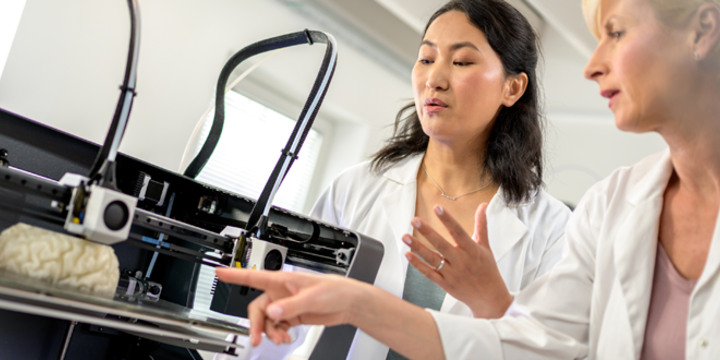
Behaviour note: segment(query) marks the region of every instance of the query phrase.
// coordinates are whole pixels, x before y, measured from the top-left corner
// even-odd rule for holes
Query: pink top
[[[652,291],[645,333],[643,348],[640,359],[646,360],[685,359],[686,330],[690,297],[696,282],[685,279],[675,268],[662,245],[658,243]]]

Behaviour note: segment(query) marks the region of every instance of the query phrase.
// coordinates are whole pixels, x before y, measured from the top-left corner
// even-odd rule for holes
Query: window
[[[2,76],[3,70],[13,41],[16,33],[25,4],[26,0],[3,0],[0,4],[0,79]]]
[[[202,182],[256,199],[258,198],[280,155],[296,123],[297,122],[234,91],[227,92],[225,103],[226,114],[223,132],[215,151],[197,179]],[[302,212],[322,145],[322,134],[311,128],[301,149],[298,160],[296,160],[275,197],[272,204],[296,212]],[[211,112],[201,128],[199,139],[206,139],[211,127],[215,112]],[[203,142],[197,144],[195,153],[199,152]]]

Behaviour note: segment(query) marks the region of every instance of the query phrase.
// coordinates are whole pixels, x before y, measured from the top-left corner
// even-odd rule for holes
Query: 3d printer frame
[[[216,113],[209,137],[185,174],[195,178],[212,153],[222,131],[224,116],[224,91],[230,72],[245,59],[266,51],[303,44],[324,43],[328,46],[320,72],[298,122],[258,201],[197,182],[192,179],[120,154],[118,149],[129,119],[136,84],[140,26],[137,0],[128,0],[132,24],[126,72],[115,114],[104,143],[101,147],[0,109],[0,230],[19,221],[114,246],[124,270],[121,282],[127,293],[112,300],[98,299],[0,273],[0,308],[13,311],[70,321],[59,358],[65,359],[78,321],[99,327],[111,327],[130,335],[176,346],[236,354],[237,343],[195,330],[215,330],[240,336],[247,335],[247,329],[229,322],[192,313],[191,297],[196,285],[198,265],[244,267],[277,270],[285,263],[325,273],[338,274],[373,283],[384,251],[380,243],[356,233],[325,224],[272,206],[273,197],[297,156],[327,91],[337,60],[337,52],[333,38],[321,32],[307,30],[261,41],[244,48],[231,58],[221,72],[216,95]],[[323,333],[311,359],[343,358],[347,353],[356,330],[348,325]],[[217,284],[211,309],[223,313],[242,316],[246,313],[245,305],[253,298],[246,288]]]
[[[194,298],[199,264],[217,266],[229,259],[233,240],[219,234],[227,226],[244,229],[255,205],[255,200],[201,183],[187,177],[119,153],[117,163],[117,184],[121,192],[134,196],[144,188],[147,194],[137,205],[137,221],[149,225],[134,228],[129,240],[112,245],[126,273],[153,271],[150,280],[163,285],[162,300],[188,308],[193,306],[186,300]],[[0,167],[0,230],[20,221],[63,233],[64,215],[46,194],[56,199],[69,197],[68,190],[56,182],[67,172],[84,172],[89,170],[99,146],[36,122],[0,109],[0,147],[6,150],[9,167]],[[277,207],[272,207],[269,213],[268,229],[276,238],[285,237],[293,240],[285,243],[288,248],[286,263],[324,273],[337,274],[372,283],[379,267],[383,252],[382,244],[355,232],[322,223]],[[311,359],[345,358],[356,330],[349,326],[339,326],[323,333],[312,355]],[[243,317],[247,303],[260,294],[256,290],[242,296],[241,288],[220,283],[216,289],[213,310]],[[75,338],[88,338],[107,324],[75,330]],[[54,344],[50,348],[62,347],[64,328],[41,342]],[[184,343],[186,347],[203,349],[198,338]],[[160,203],[160,191],[147,191],[155,186],[163,189],[168,183],[164,201]],[[11,331],[0,325],[0,338]],[[160,254],[151,270],[150,264],[155,252]],[[18,316],[0,312],[0,318],[14,318]],[[164,237],[163,245],[158,249],[156,240]],[[207,257],[208,251],[226,256]],[[27,324],[47,322],[28,319]],[[212,346],[208,350],[219,351],[217,343]],[[35,347],[22,345],[23,351]],[[27,344],[28,338],[20,343]]]

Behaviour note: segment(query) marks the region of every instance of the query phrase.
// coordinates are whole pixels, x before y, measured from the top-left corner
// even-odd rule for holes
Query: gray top
[[[407,274],[406,275],[403,294],[403,299],[420,307],[436,310],[440,310],[443,301],[445,297],[446,292],[430,280],[425,277],[416,269],[412,265],[408,264]],[[390,349],[386,360],[407,360],[405,357]]]

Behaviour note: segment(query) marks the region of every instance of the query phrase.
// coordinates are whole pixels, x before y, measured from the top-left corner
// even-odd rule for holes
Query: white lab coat
[[[348,169],[341,174],[320,197],[310,215],[325,222],[356,231],[382,242],[384,246],[384,256],[376,278],[375,285],[401,298],[408,262],[404,255],[410,248],[401,241],[401,236],[413,231],[410,222],[415,215],[416,195],[416,177],[424,154],[419,154],[405,159],[378,174],[371,172],[367,162]],[[562,235],[571,211],[563,204],[540,189],[530,202],[511,207],[507,205],[500,191],[489,204],[487,211],[490,245],[507,286],[512,293],[517,293],[535,279],[549,270],[561,257],[563,246]],[[388,347],[358,330],[348,358],[353,360],[386,359]],[[470,308],[447,294],[440,312],[472,316]]]
[[[672,172],[669,150],[650,157],[631,167],[621,168],[589,190],[572,216],[565,233],[567,250],[560,262],[546,275],[532,284],[519,295],[504,317],[498,320],[473,320],[432,312],[439,330],[447,359],[476,359],[481,353],[483,359],[582,359],[623,360],[638,359],[641,353],[652,287],[663,195]],[[717,221],[705,267],[691,295],[687,322],[686,359],[720,359],[720,234]]]

